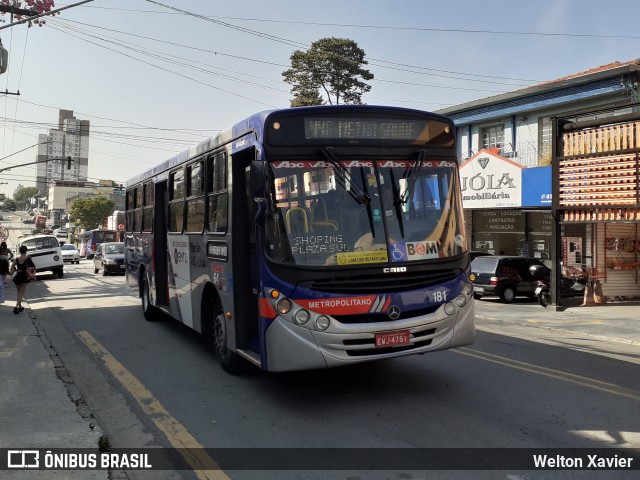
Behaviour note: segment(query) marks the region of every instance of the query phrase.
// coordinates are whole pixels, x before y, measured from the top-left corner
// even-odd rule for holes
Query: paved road
[[[479,305],[479,339],[472,347],[334,370],[270,375],[256,370],[241,377],[228,376],[203,350],[197,335],[171,320],[153,324],[143,320],[138,300],[124,284],[123,278],[95,275],[88,261],[80,264],[68,266],[63,280],[44,277],[29,291],[29,304],[37,318],[49,333],[101,425],[116,444],[169,446],[191,441],[210,448],[229,447],[329,448],[480,447],[640,447],[640,420],[637,415],[640,398],[638,367],[629,344],[609,342],[605,348],[599,339],[580,337],[586,346],[579,348],[563,343],[576,341],[576,334],[512,324],[513,331],[501,332],[508,314],[513,318],[545,311],[534,303],[506,306],[489,302]],[[619,471],[614,477],[591,472],[534,472],[522,477],[485,472],[396,473],[356,472],[261,472],[225,472],[226,478],[491,478],[534,479],[553,478],[635,478]]]

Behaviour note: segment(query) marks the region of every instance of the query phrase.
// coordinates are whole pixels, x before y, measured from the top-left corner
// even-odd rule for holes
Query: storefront
[[[527,256],[541,259],[551,267],[551,250],[553,219],[551,212],[551,167],[525,168],[508,159],[501,156],[494,150],[482,150],[463,164],[460,169],[463,200],[471,249],[498,255],[512,255]]]
[[[640,198],[639,180],[640,164],[640,123],[637,119],[640,114],[626,115],[626,121],[617,123],[610,118],[571,123],[565,121],[561,129],[556,128],[554,136],[561,138],[556,144],[563,146],[560,155],[554,158],[554,197],[557,191],[557,200],[553,206],[563,233],[562,255],[584,270],[588,277],[601,285],[604,296],[609,300],[640,297]],[[572,257],[571,244],[566,237],[573,237],[566,232],[584,232],[583,239],[581,258]],[[636,120],[628,121],[634,115]]]

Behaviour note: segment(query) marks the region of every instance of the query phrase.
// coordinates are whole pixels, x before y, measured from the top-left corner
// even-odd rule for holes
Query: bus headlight
[[[277,311],[281,314],[286,314],[290,312],[292,307],[292,302],[287,298],[282,297],[276,304]]]
[[[454,305],[454,304],[450,302],[446,304],[445,303],[444,310],[447,315],[452,315],[456,313],[457,309],[456,305]]]
[[[329,326],[330,325],[330,321],[328,317],[324,315],[318,316],[315,322],[315,325],[318,330],[322,331],[326,330]]]
[[[464,287],[462,292],[463,294],[468,296],[472,294],[473,292],[473,285],[471,282],[467,282]]]
[[[303,325],[307,323],[308,322],[310,318],[310,314],[307,310],[301,309],[296,312],[294,318],[295,322],[299,325]]]
[[[465,295],[459,295],[454,299],[454,303],[459,307],[461,308],[464,307],[467,302],[467,299]]]

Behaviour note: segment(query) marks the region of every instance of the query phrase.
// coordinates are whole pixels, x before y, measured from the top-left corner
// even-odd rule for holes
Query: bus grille
[[[349,294],[367,294],[399,292],[409,290],[416,290],[426,288],[452,280],[461,274],[462,270],[438,270],[434,271],[424,271],[401,273],[372,275],[344,276],[310,280],[298,283],[300,287],[321,292]]]

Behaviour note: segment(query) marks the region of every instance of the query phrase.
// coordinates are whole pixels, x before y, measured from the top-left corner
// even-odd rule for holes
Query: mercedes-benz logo
[[[387,312],[390,319],[395,320],[399,318],[401,313],[400,309],[399,307],[395,305],[391,305],[388,310]]]

